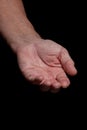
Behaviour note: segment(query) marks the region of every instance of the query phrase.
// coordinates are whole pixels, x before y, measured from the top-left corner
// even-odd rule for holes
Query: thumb
[[[68,52],[65,48],[63,48],[60,53],[59,58],[60,61],[63,68],[64,68],[65,72],[66,72],[70,75],[74,75],[78,72],[77,71],[74,65],[74,62],[70,56]]]

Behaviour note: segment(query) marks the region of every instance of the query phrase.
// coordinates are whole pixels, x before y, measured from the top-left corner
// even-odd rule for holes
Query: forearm
[[[32,38],[36,37],[40,37],[34,29],[32,25],[29,21],[26,16],[26,14],[24,10],[24,8],[22,4],[22,1],[20,0],[0,0],[0,30],[1,34],[5,37],[8,43],[13,49],[15,52],[16,50],[16,48],[23,43],[25,42],[23,40],[29,39],[32,40]]]

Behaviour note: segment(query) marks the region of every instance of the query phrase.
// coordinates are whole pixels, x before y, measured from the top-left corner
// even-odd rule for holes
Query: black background
[[[63,96],[82,96],[82,92],[84,89],[83,81],[82,80],[84,76],[82,73],[83,72],[83,66],[84,62],[83,57],[84,57],[83,53],[84,49],[83,50],[84,44],[84,40],[83,40],[85,36],[83,37],[84,24],[84,20],[85,10],[81,9],[84,7],[85,8],[82,3],[83,2],[77,2],[77,3],[73,1],[68,2],[58,1],[40,1],[42,2],[32,0],[28,1],[29,0],[23,0],[24,5],[27,15],[27,16],[34,26],[37,32],[44,38],[51,39],[57,42],[67,48],[71,56],[74,60],[76,64],[76,68],[78,69],[78,75],[74,77],[70,77],[71,83],[70,87],[68,89],[62,90],[58,93],[57,94],[53,94],[49,92],[43,93],[40,91],[38,86],[35,86],[29,83],[22,75],[18,67],[16,56],[9,47],[6,43],[5,39],[1,36],[0,39],[0,80],[1,84],[0,87],[2,96],[15,96],[19,97],[24,96],[30,97],[31,96],[35,97],[38,96],[42,97],[41,96],[45,97],[50,96],[54,97]]]

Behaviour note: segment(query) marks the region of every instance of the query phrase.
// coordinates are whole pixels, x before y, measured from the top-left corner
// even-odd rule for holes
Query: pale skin
[[[57,43],[51,40],[46,40],[40,37],[40,36],[35,30],[33,26],[30,22],[26,15],[23,5],[22,1],[20,0],[0,0],[0,32],[4,37],[9,45],[13,50],[17,56],[19,67],[21,70],[21,71],[27,80],[34,84],[36,84],[40,86],[41,90],[46,91],[51,90],[49,91],[56,92],[61,88],[66,88],[70,85],[70,81],[67,75],[68,74],[72,76],[76,75],[77,73],[77,71],[75,67],[74,62],[70,56],[68,52],[64,47]]]

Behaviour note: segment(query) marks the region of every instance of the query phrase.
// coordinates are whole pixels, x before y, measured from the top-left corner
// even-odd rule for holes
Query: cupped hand
[[[58,91],[60,87],[65,88],[66,88],[70,85],[70,81],[67,75],[68,74],[72,76],[76,74],[77,72],[77,71],[74,65],[74,61],[71,58],[68,52],[65,48],[51,40],[38,39],[36,40],[31,40],[33,41],[29,44],[25,44],[19,48],[17,52],[18,62],[20,68],[22,72],[26,79],[35,84],[39,85],[43,91],[48,91],[50,89],[52,91]]]

